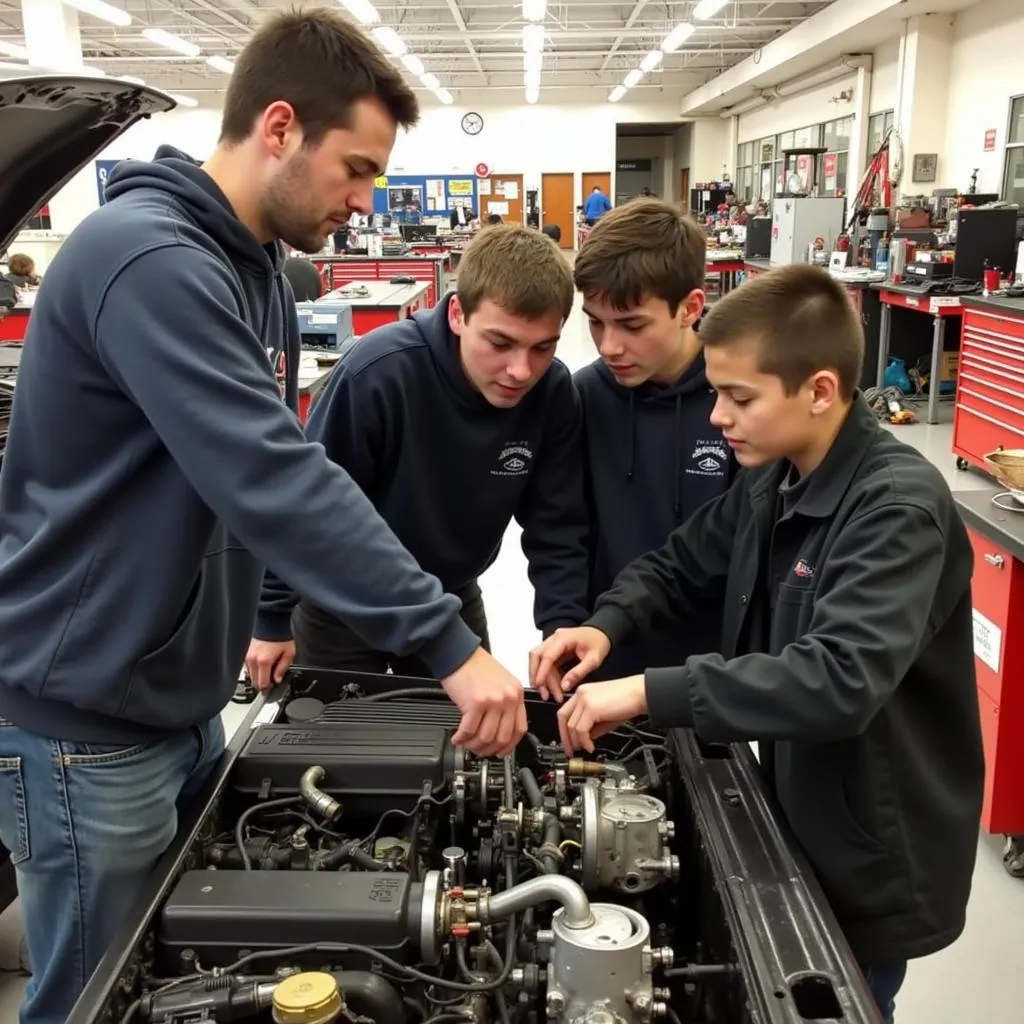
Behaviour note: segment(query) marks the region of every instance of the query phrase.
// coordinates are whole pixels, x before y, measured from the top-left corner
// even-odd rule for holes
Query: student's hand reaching
[[[280,683],[296,658],[296,645],[294,640],[278,642],[255,639],[251,641],[246,657],[245,662],[250,680],[259,691],[263,692]]]
[[[613,730],[623,723],[644,714],[646,710],[645,680],[643,674],[616,680],[591,683],[581,687],[560,709],[557,715],[560,739],[567,756],[571,757],[578,749],[593,753],[597,739]]]
[[[530,684],[546,700],[550,697],[561,704],[563,697],[601,665],[610,652],[611,642],[607,635],[596,627],[559,628],[530,654]],[[562,666],[574,659],[579,663],[565,672]]]

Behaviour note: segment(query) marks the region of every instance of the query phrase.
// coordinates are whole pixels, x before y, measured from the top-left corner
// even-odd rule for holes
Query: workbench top
[[[1021,512],[1004,511],[992,504],[992,494],[1001,493],[1003,488],[990,490],[954,492],[953,496],[963,521],[1009,552],[1017,559],[1024,562],[1024,505]],[[1013,501],[1007,494],[1007,501]]]
[[[427,282],[420,282],[396,284],[381,280],[352,280],[350,284],[365,286],[370,293],[365,296],[349,296],[342,293],[341,287],[325,295],[318,301],[343,302],[354,307],[401,308],[419,300],[429,287]]]
[[[18,367],[23,349],[20,344],[4,344],[0,343],[0,373],[14,369]]]
[[[1007,315],[1024,317],[1024,297],[1013,298],[994,295],[986,297],[981,295],[961,297],[961,304],[966,307],[986,310]]]

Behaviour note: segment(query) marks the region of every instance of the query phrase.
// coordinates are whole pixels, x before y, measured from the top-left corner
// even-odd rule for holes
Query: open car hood
[[[171,110],[177,105],[170,97],[150,88],[108,78],[35,72],[27,68],[12,72],[9,65],[0,70],[0,253],[5,251],[26,222],[81,169],[131,126],[152,113]]]

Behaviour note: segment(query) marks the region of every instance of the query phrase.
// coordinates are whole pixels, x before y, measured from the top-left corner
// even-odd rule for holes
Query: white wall
[[[788,97],[775,100],[767,105],[739,116],[738,143],[743,143],[788,132],[826,121],[847,116],[852,113],[852,104],[844,101],[834,102],[841,92],[854,90],[857,82],[856,71],[822,86]]]
[[[543,172],[577,172],[576,203],[581,203],[579,171],[615,171],[617,123],[665,122],[678,120],[677,103],[639,104],[596,104],[499,107],[473,106],[484,118],[484,128],[478,136],[468,136],[460,128],[465,106],[423,107],[420,124],[410,133],[400,133],[390,161],[389,173],[423,174],[471,173],[478,163],[486,163],[493,173],[524,174],[524,187],[539,187]],[[133,128],[100,156],[106,159],[150,159],[162,142],[179,147],[198,159],[205,158],[216,144],[220,116],[219,111],[199,109],[160,115]],[[54,231],[68,232],[98,205],[95,171],[91,162],[51,203]]]
[[[717,117],[695,120],[692,126],[690,156],[689,162],[691,187],[694,182],[703,182],[730,179],[735,169],[735,146],[730,144],[731,131],[729,121]]]
[[[979,192],[1001,192],[1004,154],[1011,96],[1024,94],[1024,61],[1021,57],[1020,42],[1024,37],[1024,5],[1018,0],[984,0],[980,4],[958,14],[954,26],[949,75],[949,96],[945,142],[945,160],[940,159],[940,169],[945,168],[943,184],[967,190],[973,169],[979,168],[978,188]],[[996,130],[996,146],[993,152],[984,152],[985,131]]]
[[[873,53],[872,80],[868,109],[869,114],[895,109],[897,103],[898,89],[900,38],[895,38],[880,45]]]
[[[688,202],[688,196],[683,195],[680,190],[680,171],[691,168],[693,124],[683,124],[676,132],[673,139],[673,160],[675,171],[671,195],[677,202]],[[694,181],[691,170],[690,181]]]

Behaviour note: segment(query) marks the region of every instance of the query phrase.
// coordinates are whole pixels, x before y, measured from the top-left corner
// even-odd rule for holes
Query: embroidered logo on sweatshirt
[[[796,564],[793,571],[795,575],[799,578],[809,579],[814,577],[816,568],[801,558]]]
[[[515,477],[524,476],[529,473],[533,457],[533,452],[525,442],[508,441],[502,449],[497,460],[497,464],[491,471],[491,475],[507,477]]]
[[[691,458],[691,464],[687,466],[686,471],[690,475],[710,476],[717,477],[724,476],[729,459],[729,454],[724,444],[719,440],[699,440],[695,445]]]

